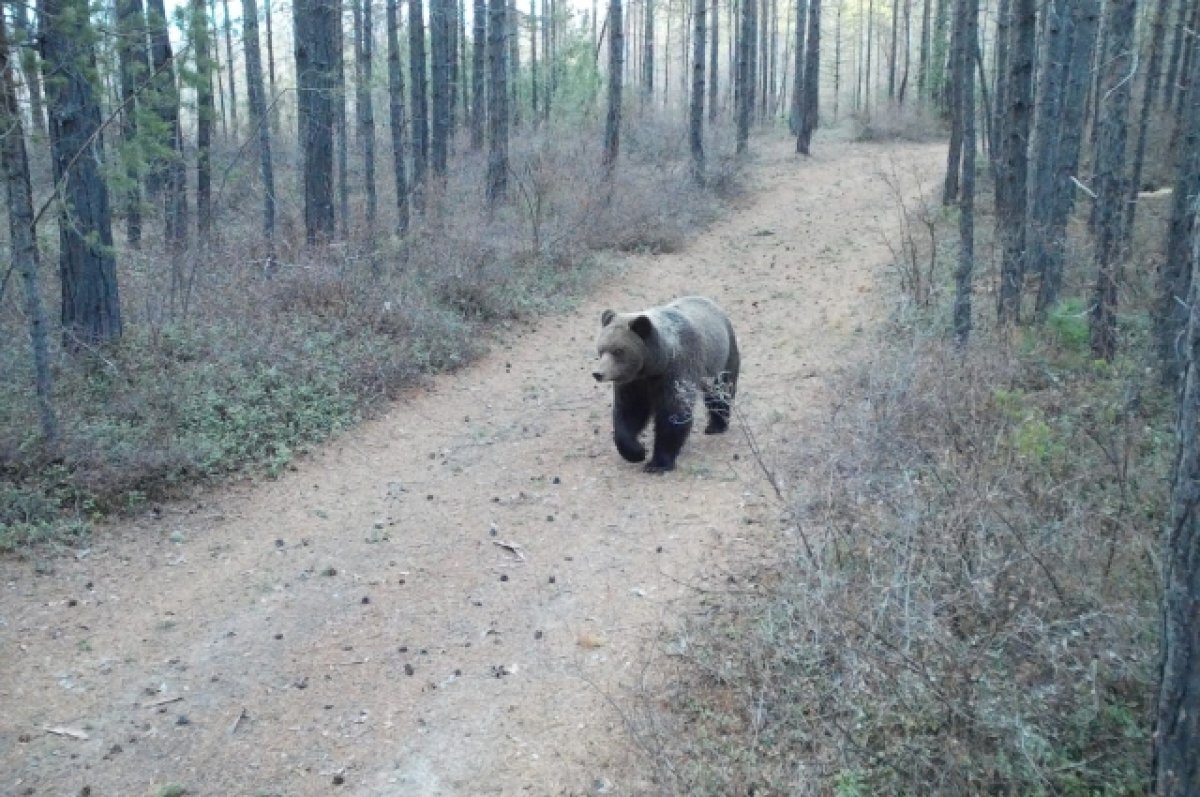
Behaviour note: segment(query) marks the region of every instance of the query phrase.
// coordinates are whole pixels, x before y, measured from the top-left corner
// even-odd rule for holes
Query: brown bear
[[[702,391],[708,415],[706,434],[725,432],[728,425],[740,364],[735,334],[727,316],[711,299],[692,295],[637,313],[620,313],[607,309],[601,316],[602,327],[597,340],[599,362],[592,375],[599,382],[614,382],[613,424],[615,444],[621,456],[629,462],[643,462],[647,452],[637,438],[654,417],[654,451],[644,471],[656,473],[672,470],[690,431],[697,390]]]

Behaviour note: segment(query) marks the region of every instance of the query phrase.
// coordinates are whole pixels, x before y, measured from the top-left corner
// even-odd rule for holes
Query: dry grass
[[[349,239],[316,251],[303,246],[296,164],[281,156],[279,257],[269,274],[258,230],[259,209],[253,169],[235,160],[218,181],[216,236],[175,263],[150,241],[142,252],[118,252],[126,333],[120,344],[73,358],[52,352],[63,441],[53,452],[41,448],[36,429],[24,319],[14,290],[0,302],[0,362],[6,375],[0,394],[0,550],[74,535],[95,515],[139,506],[203,480],[231,473],[277,473],[307,446],[336,433],[426,374],[458,367],[479,353],[488,329],[564,307],[602,272],[593,254],[603,249],[672,249],[719,211],[715,192],[698,190],[689,180],[684,139],[673,145],[666,131],[681,127],[650,117],[630,122],[624,162],[610,185],[599,165],[599,128],[553,126],[513,139],[509,203],[492,214],[483,204],[484,155],[461,151],[444,186],[428,192],[426,209],[403,239],[391,234],[395,207],[381,158],[379,218],[374,231],[365,228],[362,196],[353,196],[352,215],[358,222]],[[56,307],[57,283],[44,284],[47,307]],[[725,164],[716,183],[728,185],[733,167]]]

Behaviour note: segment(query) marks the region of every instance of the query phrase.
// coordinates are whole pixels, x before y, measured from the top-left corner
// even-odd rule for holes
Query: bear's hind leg
[[[709,417],[707,426],[704,430],[705,434],[717,434],[725,432],[728,428],[735,385],[726,378],[724,374],[715,380],[713,384],[704,390],[704,403]]]
[[[682,408],[669,402],[655,412],[654,447],[652,458],[644,468],[647,473],[659,473],[674,470],[676,460],[691,430],[692,420],[690,407]]]
[[[634,383],[616,386],[614,393],[613,420],[614,428],[614,441],[621,456],[627,461],[635,463],[645,461],[646,453],[644,446],[637,439],[649,422],[653,406],[650,396],[644,385]]]

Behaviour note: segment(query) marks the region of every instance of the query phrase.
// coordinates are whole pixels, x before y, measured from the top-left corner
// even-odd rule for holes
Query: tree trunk
[[[796,0],[797,4],[796,22],[794,32],[793,77],[793,83],[789,113],[789,130],[794,137],[800,133],[801,118],[803,114],[805,85],[804,72],[805,67],[804,52],[804,43],[807,29],[808,9],[807,0]]]
[[[102,122],[95,88],[88,77],[95,71],[94,40],[85,0],[40,0],[38,25],[44,74],[51,79],[45,82],[53,174],[59,202],[59,244],[63,346],[70,351],[120,338],[122,327],[108,193],[96,143]]]
[[[512,117],[511,125],[514,129],[520,126],[521,122],[519,83],[520,72],[519,23],[519,11],[516,4],[516,0],[510,0],[507,16],[508,28],[506,34],[506,40],[508,48],[508,61],[506,68],[509,89],[511,96],[509,109]]]
[[[335,218],[333,196],[333,141],[337,38],[340,33],[334,0],[295,0],[294,7],[295,52],[298,96],[298,125],[304,158],[305,224],[307,242],[311,245],[331,241],[335,231]]]
[[[1126,154],[1128,114],[1131,92],[1129,76],[1138,61],[1133,45],[1136,0],[1107,0],[1106,20],[1108,48],[1103,59],[1103,92],[1099,94],[1101,129],[1094,161],[1097,229],[1096,250],[1097,280],[1089,313],[1091,350],[1096,357],[1111,361],[1116,353],[1116,318],[1121,250],[1120,244],[1124,204],[1128,191],[1123,171]]]
[[[487,0],[474,0],[473,13],[472,89],[473,100],[471,111],[471,148],[477,150],[483,148],[485,119],[487,105],[485,85],[486,85],[486,43]]]
[[[29,96],[31,116],[34,128],[40,134],[45,134],[47,127],[43,95],[36,50],[26,43],[34,41],[34,35],[29,26],[28,13],[29,7],[21,0],[12,0],[11,5],[16,37],[19,47],[19,64]]]
[[[489,156],[487,170],[486,198],[491,207],[506,199],[508,180],[508,126],[509,122],[507,73],[506,69],[508,24],[506,0],[489,0],[488,36],[489,84],[488,116],[489,120]]]
[[[260,45],[255,0],[242,0],[244,13],[244,37],[248,101],[252,123],[257,133],[260,164],[260,172],[263,188],[263,233],[267,246],[267,264],[269,269],[274,262],[275,191],[271,144],[271,134],[263,82]]]
[[[430,0],[429,27],[431,89],[430,93],[431,131],[430,164],[432,173],[439,182],[445,179],[447,166],[447,139],[449,131],[449,77],[447,0]]]
[[[361,82],[356,101],[356,106],[358,113],[358,126],[364,162],[364,179],[367,203],[366,213],[368,229],[373,230],[377,215],[377,194],[375,174],[375,159],[376,149],[375,120],[372,91],[374,83],[373,61],[374,53],[374,30],[372,5],[370,0],[362,0]],[[360,0],[351,0],[356,3]]]
[[[141,146],[138,136],[138,116],[144,100],[138,95],[149,71],[144,10],[141,0],[119,0],[116,4],[117,24],[120,35],[117,42],[121,86],[123,155],[127,185],[124,197],[126,213],[126,240],[131,249],[140,249],[142,226],[142,196],[141,192],[142,166]]]
[[[446,111],[447,147],[451,148],[456,127],[456,111],[458,98],[459,76],[458,41],[458,0],[443,0],[444,27],[447,89]]]
[[[806,48],[806,62],[804,72],[805,87],[804,92],[804,99],[797,138],[796,152],[808,156],[812,135],[818,125],[820,74],[820,30],[821,0],[809,0],[808,28]]]
[[[1002,251],[1001,274],[998,302],[998,320],[1002,324],[1019,322],[1025,267],[1025,220],[1027,201],[1028,142],[1031,125],[1032,86],[1037,21],[1035,0],[1014,0],[1012,42],[1008,60],[1008,76],[1005,97],[1006,104],[1001,177],[1004,184],[1003,203],[997,215]]]
[[[273,41],[273,30],[271,6],[271,0],[263,0],[263,14],[265,25],[267,48],[267,60],[270,94],[264,96],[270,109],[271,125],[271,132],[278,136],[278,121],[279,117],[278,110],[274,103],[277,95],[275,63]]]
[[[641,85],[641,90],[643,102],[649,101],[654,95],[654,28],[655,8],[653,0],[646,0],[643,5],[643,26]]]
[[[1190,239],[1196,218],[1194,200],[1200,193],[1200,91],[1189,91],[1177,109],[1176,124],[1183,145],[1176,163],[1171,213],[1168,225],[1164,262],[1160,270],[1159,307],[1156,316],[1156,335],[1166,383],[1177,386],[1183,373],[1186,350],[1181,344],[1188,320],[1188,297],[1192,293],[1191,270],[1188,263]],[[1190,60],[1192,81],[1200,80],[1200,59],[1193,56]],[[1200,40],[1189,37],[1191,47],[1200,47]]]
[[[1089,88],[1092,57],[1096,42],[1099,16],[1099,0],[1075,0],[1071,5],[1069,36],[1067,36],[1069,56],[1064,77],[1065,84],[1060,109],[1061,116],[1054,169],[1054,187],[1051,198],[1051,213],[1045,222],[1043,239],[1050,244],[1043,252],[1044,259],[1037,303],[1037,314],[1043,317],[1057,302],[1061,287],[1068,219],[1073,211],[1076,189],[1072,178],[1077,171],[1084,133],[1086,112],[1086,96]]]
[[[24,308],[29,329],[36,395],[41,431],[46,444],[51,447],[58,439],[58,427],[53,405],[53,395],[48,348],[48,320],[42,303],[39,282],[40,258],[35,231],[29,166],[22,121],[9,59],[10,55],[9,43],[4,18],[0,13],[0,128],[6,132],[0,139],[0,168],[6,188],[12,266],[21,277],[25,291]],[[23,16],[25,10],[21,6],[18,10]]]
[[[337,177],[338,203],[337,219],[340,239],[347,240],[350,234],[348,144],[349,126],[348,122],[344,43],[344,0],[334,0],[334,22],[335,28],[333,40],[334,54],[334,85],[332,92],[335,113],[334,128],[337,144]]]
[[[958,83],[963,71],[957,67],[969,56],[964,26],[966,18],[962,8],[956,6],[950,25],[949,67],[945,76],[945,92],[942,98],[950,120],[950,137],[948,149],[946,174],[943,182],[942,205],[948,207],[960,201],[960,182],[963,159],[962,154],[965,110],[960,103],[963,93]]]
[[[531,81],[531,113],[534,126],[537,127],[540,123],[541,119],[539,107],[539,88],[538,49],[537,0],[530,0],[530,9],[529,13],[531,54],[530,59]]]
[[[693,9],[693,29],[692,44],[693,52],[689,140],[692,163],[693,177],[699,184],[704,185],[705,161],[703,146],[703,123],[705,88],[705,45],[707,0],[694,0]]]
[[[404,136],[405,125],[404,96],[405,91],[401,61],[399,42],[398,0],[386,0],[387,54],[389,85],[389,115],[397,208],[397,234],[406,235],[409,225],[408,185],[405,165]],[[473,112],[477,110],[482,93],[482,87],[477,84]],[[478,12],[482,0],[477,0],[475,8]],[[483,22],[477,22],[475,28],[477,33]]]
[[[918,80],[918,96],[923,99],[927,96],[927,91],[930,68],[930,51],[932,39],[931,20],[931,0],[922,0],[922,17],[919,47]]]
[[[239,134],[238,125],[238,115],[234,57],[232,43],[232,21],[229,6],[229,0],[222,0],[224,16],[224,30],[226,49],[226,57],[228,74],[230,122],[233,136],[237,138]]]
[[[615,170],[619,153],[622,103],[622,80],[624,65],[624,36],[621,0],[609,0],[609,71],[607,111],[604,144],[603,164],[610,180]]]
[[[1172,475],[1169,524],[1164,555],[1162,627],[1159,688],[1152,736],[1154,793],[1158,797],[1189,797],[1200,793],[1200,758],[1195,754],[1200,745],[1200,669],[1200,513],[1200,381],[1200,226],[1192,231],[1190,249],[1191,290],[1188,297],[1189,317],[1181,344],[1184,363],[1176,429],[1177,452]],[[1194,216],[1197,209],[1194,203],[1190,213]]]
[[[931,61],[929,65],[928,84],[929,95],[933,98],[935,107],[945,110],[949,108],[951,95],[953,91],[949,88],[945,65],[950,54],[950,44],[948,40],[949,15],[948,10],[949,0],[937,0],[931,37]]]
[[[1178,12],[1174,28],[1171,52],[1166,76],[1164,82],[1161,103],[1164,110],[1170,111],[1173,107],[1172,103],[1177,95],[1182,55],[1190,46],[1189,38],[1186,34],[1188,18],[1193,4],[1188,0],[1178,0]]]
[[[1032,130],[1026,224],[1027,266],[1030,273],[1043,274],[1047,249],[1060,243],[1048,239],[1046,223],[1052,213],[1058,140],[1062,132],[1060,128],[1063,74],[1067,54],[1064,21],[1069,9],[1067,0],[1054,0],[1046,5]]]
[[[893,0],[892,9],[892,19],[891,42],[888,70],[888,100],[894,100],[896,96],[896,84],[898,52],[898,33],[900,18],[899,0]]]
[[[206,238],[210,232],[212,217],[211,185],[212,177],[211,154],[212,128],[215,114],[210,53],[210,34],[205,0],[191,0],[191,14],[192,42],[195,60],[197,160],[196,165],[197,185],[196,189],[197,225],[199,237]]]
[[[176,80],[174,58],[166,23],[166,15],[163,0],[148,0],[148,13],[151,63],[154,71],[151,81],[153,92],[152,104],[165,132],[164,148],[169,153],[157,161],[152,168],[153,186],[163,189],[165,232],[165,237],[174,253],[178,254],[186,249],[188,234],[186,166],[184,156],[179,96]]]
[[[1157,89],[1157,80],[1161,67],[1163,43],[1165,38],[1166,18],[1169,8],[1169,0],[1158,0],[1155,12],[1150,43],[1150,57],[1143,88],[1142,102],[1138,127],[1138,134],[1130,181],[1130,191],[1122,236],[1122,246],[1127,246],[1132,239],[1133,227],[1141,184],[1141,178],[1147,141],[1151,109]]]
[[[708,84],[708,119],[710,124],[715,123],[717,116],[718,83],[719,49],[719,15],[718,0],[712,0],[711,7],[711,40],[709,56],[709,66],[707,78]]]
[[[978,40],[978,0],[959,0],[956,17],[961,15],[962,21],[955,24],[961,32],[962,45],[956,49],[954,71],[958,73],[954,83],[960,93],[956,101],[962,121],[962,180],[959,195],[959,249],[955,275],[955,296],[953,308],[953,325],[956,340],[959,346],[966,346],[972,327],[972,303],[974,260],[974,218],[976,137],[975,112],[974,45]]]
[[[228,115],[226,111],[226,105],[224,83],[224,77],[220,57],[219,41],[214,47],[212,57],[214,71],[216,75],[218,107],[221,123],[222,136],[225,141],[229,141]],[[213,24],[214,30],[219,30],[219,26],[215,0],[209,0],[209,11]],[[139,42],[145,37],[135,37]],[[136,0],[140,8],[140,0]]]
[[[753,95],[750,86],[753,81],[752,76],[753,72],[750,54],[755,31],[753,11],[753,7],[757,0],[741,0],[741,11],[740,30],[737,42],[737,59],[735,81],[736,109],[737,115],[736,150],[739,155],[748,151],[748,138]]]
[[[423,193],[429,154],[429,125],[427,99],[427,84],[424,23],[423,18],[422,0],[409,0],[409,53],[411,92],[410,110],[412,117],[412,189],[414,200],[419,208],[423,203]]]

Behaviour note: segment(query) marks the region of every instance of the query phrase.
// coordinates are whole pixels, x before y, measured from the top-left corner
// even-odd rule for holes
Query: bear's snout
[[[603,381],[604,377],[604,373],[600,371],[594,371],[592,375],[597,382]]]

